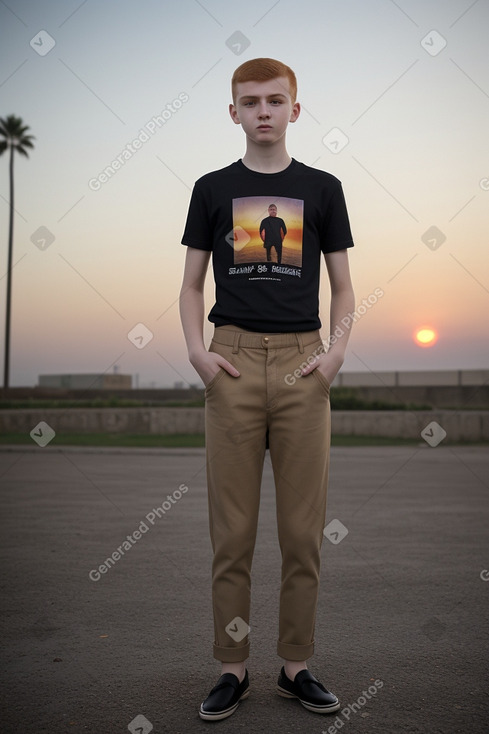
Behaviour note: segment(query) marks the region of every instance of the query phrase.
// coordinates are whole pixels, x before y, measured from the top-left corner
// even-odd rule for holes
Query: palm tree
[[[24,125],[22,119],[13,115],[9,115],[5,118],[0,118],[0,134],[4,139],[0,139],[0,156],[10,148],[9,174],[10,178],[10,208],[8,254],[7,285],[6,314],[4,366],[4,390],[9,388],[9,363],[10,341],[10,322],[12,275],[13,235],[14,213],[14,177],[13,172],[14,150],[28,158],[27,148],[33,148],[33,136],[26,134],[30,127]]]

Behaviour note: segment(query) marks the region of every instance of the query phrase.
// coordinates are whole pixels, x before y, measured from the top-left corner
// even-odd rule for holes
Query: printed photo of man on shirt
[[[234,252],[233,258],[235,266],[247,267],[254,266],[250,274],[254,277],[270,278],[279,275],[273,269],[289,266],[298,272],[302,266],[304,219],[304,200],[273,195],[232,198],[232,209],[233,239],[225,239],[226,245],[232,244]],[[282,276],[285,272],[279,271]]]

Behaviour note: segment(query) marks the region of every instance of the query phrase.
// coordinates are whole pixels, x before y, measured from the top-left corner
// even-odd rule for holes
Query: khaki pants
[[[276,489],[278,536],[282,557],[279,623],[278,655],[285,659],[301,661],[311,656],[314,650],[314,633],[320,569],[320,552],[325,522],[330,440],[329,382],[317,369],[305,377],[296,378],[301,364],[323,351],[319,331],[281,334],[259,334],[230,326],[216,327],[210,350],[223,356],[239,370],[241,376],[234,378],[221,368],[206,387],[206,451],[210,534],[213,551],[212,588],[214,623],[214,658],[224,662],[244,661],[249,655],[248,627],[250,614],[251,569],[257,527],[261,483],[267,435]]]

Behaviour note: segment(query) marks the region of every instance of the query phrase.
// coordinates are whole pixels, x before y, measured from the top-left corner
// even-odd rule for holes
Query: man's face
[[[300,106],[297,102],[292,104],[289,89],[289,81],[285,76],[263,82],[243,82],[237,84],[236,95],[236,104],[231,104],[229,110],[233,121],[237,124],[241,124],[248,138],[261,145],[269,145],[276,142],[284,136],[289,122],[295,122],[300,112]]]
[[[270,216],[275,217],[277,216],[277,210],[276,206],[271,205],[268,209],[268,212]]]

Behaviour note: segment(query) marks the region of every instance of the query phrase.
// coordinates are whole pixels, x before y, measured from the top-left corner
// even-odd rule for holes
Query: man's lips
[[[256,129],[262,130],[266,130],[271,129],[273,128],[269,125],[261,125]]]

